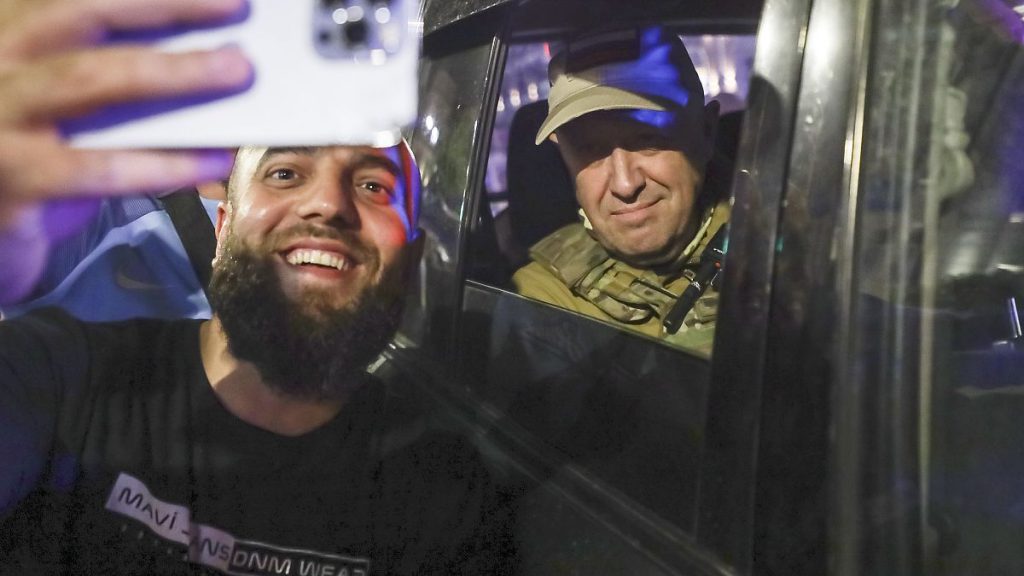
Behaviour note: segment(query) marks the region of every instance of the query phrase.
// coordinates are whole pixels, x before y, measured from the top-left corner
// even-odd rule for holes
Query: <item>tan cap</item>
[[[681,40],[668,30],[657,26],[641,29],[621,30],[588,35],[570,41],[565,49],[553,58],[549,66],[549,79],[552,85],[548,98],[549,111],[537,134],[536,143],[540,144],[560,126],[585,114],[600,110],[625,109],[642,109],[660,111],[681,110],[704,106],[704,96],[699,77]]]

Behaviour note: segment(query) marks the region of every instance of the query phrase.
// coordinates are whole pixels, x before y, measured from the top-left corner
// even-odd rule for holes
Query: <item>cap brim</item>
[[[666,106],[650,98],[625,90],[608,86],[598,85],[579,92],[562,102],[551,110],[539,129],[536,138],[535,144],[539,145],[555,130],[568,122],[588,113],[602,110],[625,109],[640,109],[662,111],[669,110]]]

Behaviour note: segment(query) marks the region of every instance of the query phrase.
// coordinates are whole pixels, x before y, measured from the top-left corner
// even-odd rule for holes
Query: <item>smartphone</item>
[[[255,65],[252,85],[242,92],[114,106],[60,125],[73,146],[92,148],[198,148],[248,145],[295,146],[344,144],[388,146],[398,142],[401,128],[414,121],[417,113],[417,68],[422,30],[418,0],[251,0],[246,18],[209,28],[148,33],[144,40],[170,51],[209,49],[231,44],[239,45]],[[139,42],[141,37],[114,40]]]

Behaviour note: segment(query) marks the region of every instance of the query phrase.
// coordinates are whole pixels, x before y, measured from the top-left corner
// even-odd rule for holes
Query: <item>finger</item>
[[[0,135],[0,204],[12,209],[54,199],[81,196],[102,196],[153,193],[226,177],[234,160],[228,150],[188,151],[184,152],[84,150],[68,148],[55,135]]]
[[[68,0],[84,5],[87,12],[96,20],[100,21],[106,30],[122,30],[159,27],[170,25],[187,24],[197,24],[227,19],[241,14],[247,7],[247,0]]]
[[[0,16],[0,53],[5,58],[20,58],[64,51],[68,48],[96,44],[113,31],[156,28],[170,26],[230,21],[244,16],[248,5],[247,0],[8,0],[15,7],[4,10]]]
[[[57,119],[78,116],[103,106],[129,101],[134,101],[187,94],[211,93],[243,88],[252,80],[252,68],[240,50],[234,47],[226,47],[218,50],[171,54],[133,46],[120,46],[46,58],[38,62],[20,65],[0,74],[0,125],[21,126],[31,123],[48,123]]]

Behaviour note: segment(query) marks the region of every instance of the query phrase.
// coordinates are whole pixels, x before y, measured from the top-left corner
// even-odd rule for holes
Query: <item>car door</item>
[[[760,374],[767,315],[747,315],[747,306],[766,308],[770,258],[764,258],[764,239],[773,235],[780,196],[800,55],[800,42],[809,3],[785,2],[757,2],[728,2],[715,6],[692,2],[640,3],[633,12],[616,3],[426,3],[421,119],[410,136],[425,178],[423,225],[429,240],[421,280],[398,347],[444,375],[432,392],[474,432],[518,511],[522,574],[587,573],[717,574],[750,571],[754,532],[752,523]],[[757,124],[735,122],[730,162],[747,162],[747,190],[758,188],[761,226],[740,237],[747,247],[736,249],[741,291],[727,298],[743,303],[732,313],[723,308],[719,328],[733,343],[717,345],[710,359],[613,326],[514,294],[507,281],[516,264],[501,209],[516,202],[496,185],[503,169],[495,165],[513,146],[495,145],[511,127],[501,116],[544,97],[547,88],[535,74],[523,72],[571,28],[605,22],[614,13],[620,25],[661,23],[690,39],[690,52],[717,76],[718,97]],[[551,192],[551,212],[534,197],[525,203],[539,223],[559,210],[573,218],[576,211]],[[742,364],[719,380],[714,370],[739,359]],[[730,291],[727,272],[722,296]],[[774,50],[760,50],[769,41]]]
[[[797,121],[805,120],[793,143],[802,166],[833,165],[835,169],[791,170],[776,288],[788,303],[772,307],[785,317],[803,313],[807,317],[802,334],[787,330],[769,340],[782,349],[822,342],[816,369],[782,360],[770,370],[790,390],[827,389],[829,486],[822,506],[835,574],[1008,574],[1022,570],[1020,502],[1024,496],[1020,445],[1021,392],[1019,301],[1021,286],[1019,143],[1022,132],[1021,7],[1019,2],[878,1],[848,3],[814,2]],[[828,52],[846,54],[851,73],[838,77]],[[780,433],[775,455],[792,448]],[[817,227],[823,217],[832,227]],[[827,150],[832,160],[816,155]]]
[[[423,223],[431,240],[421,282],[399,350],[431,366],[430,393],[476,436],[520,514],[518,537],[524,574],[577,573],[725,574],[1003,574],[1020,572],[1021,481],[1020,402],[1021,195],[1018,158],[1022,129],[1021,5],[1014,0],[768,0],[749,14],[740,2],[702,3],[681,1],[631,4],[557,2],[427,2],[422,117],[412,137],[428,183]],[[491,155],[513,93],[504,85],[510,54],[552,39],[574,23],[625,19],[654,20],[708,35],[756,32],[756,47],[730,188],[733,208],[714,349],[706,359],[513,294],[507,283],[509,249],[500,236],[512,228],[493,207],[511,200],[492,184],[502,176]],[[553,198],[536,219],[572,217],[572,206]],[[543,95],[543,86],[518,86],[520,101]]]

